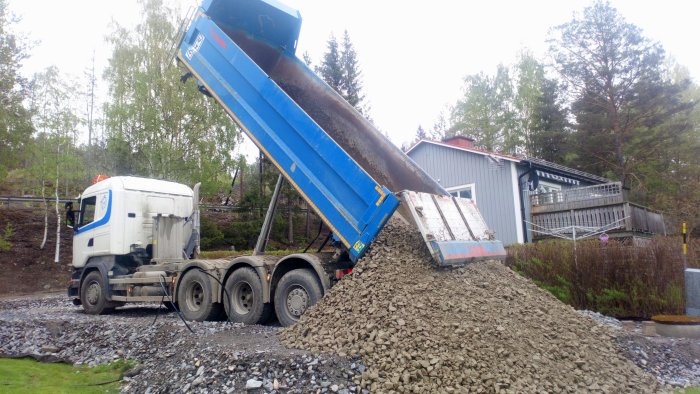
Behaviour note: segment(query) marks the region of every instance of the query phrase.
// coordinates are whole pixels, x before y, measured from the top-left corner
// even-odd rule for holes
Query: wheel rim
[[[86,290],[86,302],[90,305],[95,305],[98,303],[102,292],[100,284],[96,281],[91,281]]]
[[[289,292],[287,296],[286,301],[287,308],[289,312],[294,319],[297,319],[305,312],[309,305],[309,296],[307,292],[303,287],[299,286],[294,286]]]
[[[199,282],[193,282],[187,290],[186,299],[187,306],[190,311],[198,311],[201,307],[203,302],[204,296],[204,292],[203,288]]]
[[[255,300],[252,288],[250,284],[246,282],[238,282],[235,286],[231,295],[233,308],[237,314],[244,315],[250,312],[253,307]]]

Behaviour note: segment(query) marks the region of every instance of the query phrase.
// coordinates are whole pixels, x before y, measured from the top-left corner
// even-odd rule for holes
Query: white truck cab
[[[193,190],[187,186],[173,182],[128,176],[119,176],[102,180],[87,188],[80,197],[80,207],[75,218],[73,245],[73,258],[72,263],[75,268],[84,267],[90,258],[98,256],[124,256],[131,255],[135,258],[145,258],[150,259],[154,257],[154,226],[157,217],[179,219],[183,231],[173,231],[183,237],[172,241],[181,243],[179,250],[183,250],[189,241],[194,220],[195,204]],[[184,256],[180,255],[163,257],[181,258]]]

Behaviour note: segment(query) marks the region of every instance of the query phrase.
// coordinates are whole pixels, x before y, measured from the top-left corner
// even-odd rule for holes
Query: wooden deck
[[[532,223],[540,229],[557,229],[574,226],[597,228],[605,228],[607,233],[615,233],[627,235],[644,235],[667,234],[662,214],[637,204],[625,201],[621,185],[617,182],[549,193],[535,194],[530,196]],[[546,234],[533,234],[535,239],[547,238]]]

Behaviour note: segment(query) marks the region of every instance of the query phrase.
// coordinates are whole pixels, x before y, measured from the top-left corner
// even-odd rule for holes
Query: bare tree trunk
[[[243,199],[244,193],[244,176],[245,172],[243,172],[242,171],[239,185],[240,187],[240,193],[238,201],[239,204]]]
[[[40,249],[44,249],[47,240],[48,230],[48,205],[45,194],[45,182],[43,179],[42,182],[41,196],[43,200],[44,204],[44,210],[45,214],[44,221],[44,229],[43,238],[42,242],[40,246]]]
[[[46,155],[42,155],[41,183],[42,186],[41,191],[41,196],[44,203],[44,210],[45,214],[44,221],[44,230],[43,239],[39,249],[43,250],[47,241],[48,231],[48,205],[45,193],[45,187],[46,181],[45,179],[47,174],[45,173],[46,167]],[[42,152],[43,150],[45,153],[46,143],[44,139]]]
[[[61,216],[59,210],[59,164],[57,161],[56,166],[55,194],[55,207],[57,224],[56,231],[56,244],[54,260],[55,263],[59,263],[60,247],[60,240],[61,220]],[[60,142],[57,147],[57,158],[60,157]]]
[[[60,238],[61,224],[61,217],[59,209],[59,205],[58,182],[58,177],[56,178],[57,186],[55,189],[55,207],[57,223],[56,232],[56,244],[54,262],[59,263],[60,248],[60,244],[61,236]]]

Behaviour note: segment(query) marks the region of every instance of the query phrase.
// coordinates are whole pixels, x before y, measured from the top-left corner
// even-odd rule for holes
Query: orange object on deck
[[[109,178],[109,176],[101,174],[97,174],[92,180],[92,184],[95,184],[101,181],[105,180]]]

